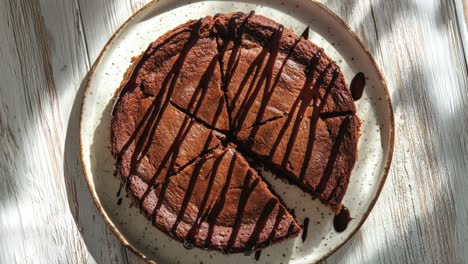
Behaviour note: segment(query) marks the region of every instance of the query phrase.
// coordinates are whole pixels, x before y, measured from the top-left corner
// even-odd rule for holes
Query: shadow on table
[[[125,249],[104,222],[93,201],[83,174],[80,157],[79,123],[80,117],[81,103],[86,84],[88,80],[88,74],[83,80],[74,102],[69,120],[65,143],[64,158],[64,174],[69,206],[72,214],[88,250],[97,263],[125,263],[127,257]]]

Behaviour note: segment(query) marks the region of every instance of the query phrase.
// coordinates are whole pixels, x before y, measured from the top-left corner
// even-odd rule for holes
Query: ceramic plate
[[[109,41],[92,69],[82,105],[80,133],[82,162],[86,179],[95,202],[105,221],[125,246],[143,258],[160,263],[240,263],[255,262],[254,256],[235,254],[227,256],[220,253],[198,249],[186,250],[181,243],[170,238],[152,226],[136,208],[130,206],[130,201],[123,193],[117,196],[120,184],[118,179],[113,175],[114,169],[110,150],[110,121],[113,96],[130,64],[131,57],[138,55],[153,41],[166,32],[190,19],[197,19],[204,16],[238,11],[249,12],[253,10],[282,24],[299,34],[310,25],[310,39],[325,50],[340,66],[349,84],[357,72],[363,72],[368,79],[363,98],[356,102],[358,116],[363,120],[358,150],[359,158],[353,171],[348,190],[343,202],[349,209],[353,218],[345,232],[338,233],[333,230],[333,212],[297,188],[284,182],[261,170],[262,175],[281,196],[288,207],[295,210],[297,220],[301,224],[307,216],[309,220],[307,240],[303,242],[300,236],[272,246],[262,251],[259,263],[314,263],[328,256],[348,240],[359,228],[370,212],[381,190],[389,168],[393,149],[393,115],[389,97],[383,77],[370,54],[344,22],[322,5],[311,0],[229,1],[197,1],[193,2],[162,0],[147,5],[128,20]]]

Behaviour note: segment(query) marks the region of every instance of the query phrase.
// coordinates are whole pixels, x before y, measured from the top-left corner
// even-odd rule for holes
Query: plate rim
[[[149,258],[126,240],[119,230],[113,223],[101,204],[96,191],[92,186],[92,180],[86,169],[86,164],[84,160],[83,149],[83,120],[84,104],[89,87],[91,82],[95,76],[97,66],[101,63],[102,58],[117,35],[139,14],[161,0],[152,0],[143,6],[129,17],[112,35],[103,47],[95,61],[85,77],[86,81],[85,87],[83,91],[80,105],[79,122],[79,137],[80,161],[86,183],[91,195],[93,201],[97,209],[107,226],[123,245],[144,261],[148,263],[157,264],[157,262]],[[332,249],[326,254],[314,263],[321,262],[333,254],[350,240],[360,229],[373,209],[382,191],[390,170],[393,157],[395,141],[395,133],[394,112],[387,84],[383,74],[374,57],[369,50],[367,46],[343,19],[326,6],[317,0],[303,0],[306,2],[311,2],[330,15],[348,31],[361,47],[370,60],[376,70],[384,89],[385,100],[389,109],[390,133],[390,141],[387,160],[384,162],[385,166],[383,170],[383,175],[378,185],[376,194],[373,198],[368,208],[355,228],[339,245]]]

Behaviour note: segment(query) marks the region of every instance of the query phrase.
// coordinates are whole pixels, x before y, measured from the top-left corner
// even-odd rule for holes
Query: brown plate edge
[[[334,248],[328,253],[314,263],[322,261],[330,256],[334,253],[350,240],[357,232],[366,220],[376,203],[381,193],[389,172],[393,156],[395,132],[394,123],[394,113],[386,81],[381,71],[374,58],[367,47],[353,30],[337,15],[327,7],[316,0],[307,0],[314,3],[320,8],[336,19],[354,38],[362,47],[376,69],[384,88],[386,102],[390,111],[390,147],[386,164],[383,174],[383,177],[380,181],[377,192],[368,209],[356,227],[342,243]],[[80,151],[80,160],[87,185],[94,202],[105,223],[122,243],[124,247],[128,248],[136,255],[148,263],[157,263],[147,257],[127,241],[107,215],[102,206],[99,200],[96,192],[91,186],[91,179],[85,169],[85,164],[83,158],[82,130],[83,114],[83,106],[86,93],[93,78],[96,69],[109,46],[115,38],[132,19],[155,3],[159,2],[159,0],[153,0],[145,5],[140,9],[129,17],[116,31],[107,42],[97,58],[89,72],[89,77],[86,83],[82,98],[79,121]]]

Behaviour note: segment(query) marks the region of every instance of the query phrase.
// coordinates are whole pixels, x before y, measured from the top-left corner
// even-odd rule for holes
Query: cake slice
[[[130,185],[130,190],[134,197],[140,201],[146,217],[162,230],[169,230],[170,234],[182,242],[189,248],[195,246],[203,248],[214,249],[229,253],[241,252],[248,253],[294,236],[298,235],[301,229],[287,209],[281,203],[269,190],[267,186],[242,156],[229,146],[218,148],[213,152],[201,158],[176,175],[165,179],[162,183],[155,186],[146,197],[142,198],[148,188],[147,184],[139,177],[132,178]]]
[[[112,123],[112,151],[115,158],[117,171],[124,181],[136,175],[140,177],[146,182],[156,183],[167,175],[174,175],[185,166],[199,157],[220,145],[220,138],[224,136],[204,126],[177,109],[170,103],[163,109],[156,101],[155,97],[151,96],[148,97],[138,88],[128,93],[121,98]]]
[[[206,17],[200,20],[187,22],[168,32],[155,41],[134,61],[133,66],[128,70],[120,93],[124,94],[138,88],[147,96],[154,96],[160,105],[169,102],[191,116],[195,116],[207,126],[225,132],[229,130],[229,119],[225,104],[224,94],[221,88],[221,76],[216,39],[212,34],[213,17]]]
[[[338,213],[341,208],[341,203],[349,182],[349,178],[357,156],[357,143],[358,131],[360,123],[356,116],[350,115],[323,119],[319,118],[314,126],[311,116],[304,116],[299,122],[296,114],[258,126],[240,131],[237,138],[242,149],[253,157],[265,164],[267,168],[272,168],[279,175],[287,178],[307,192],[318,198]]]

